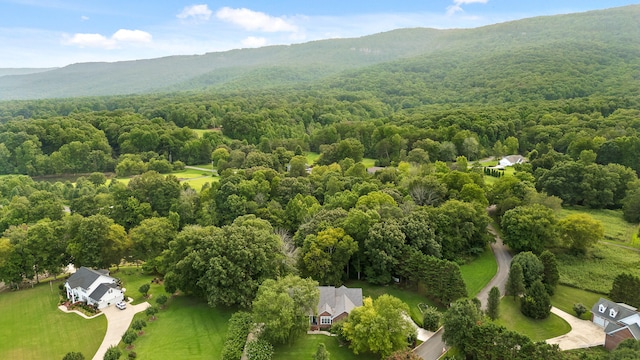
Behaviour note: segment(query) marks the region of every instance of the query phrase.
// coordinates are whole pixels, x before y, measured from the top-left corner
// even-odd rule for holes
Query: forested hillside
[[[472,29],[439,30],[429,29],[402,29],[355,39],[332,39],[288,46],[274,46],[189,56],[176,56],[157,59],[110,63],[84,63],[35,74],[18,75],[16,71],[0,70],[0,99],[29,99],[213,89],[222,90],[241,90],[294,86],[331,87],[374,90],[381,86],[389,93],[403,96],[428,92],[416,99],[411,95],[405,104],[430,103],[444,101],[515,101],[534,97],[552,99],[581,96],[595,92],[600,93],[616,90],[620,93],[637,90],[640,28],[637,19],[640,14],[640,5],[599,11],[528,19]]]

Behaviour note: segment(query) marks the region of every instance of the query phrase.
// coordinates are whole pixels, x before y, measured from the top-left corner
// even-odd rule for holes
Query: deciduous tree
[[[604,238],[604,228],[601,222],[586,214],[581,213],[579,214],[572,214],[562,219],[558,223],[559,231],[565,246],[581,253],[585,253],[591,247]]]
[[[358,251],[358,244],[341,228],[329,228],[320,232],[316,235],[310,235],[306,237],[301,253],[301,259],[300,263],[303,274],[310,276],[323,285],[340,285],[347,265],[351,256]]]

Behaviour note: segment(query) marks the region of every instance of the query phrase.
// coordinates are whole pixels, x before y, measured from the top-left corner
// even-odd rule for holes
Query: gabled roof
[[[591,310],[594,315],[601,317],[611,322],[619,322],[623,319],[632,317],[633,315],[637,315],[636,308],[630,306],[626,304],[620,303],[616,303],[612,301],[602,298],[600,298],[599,301],[594,304]]]
[[[507,161],[511,164],[521,163],[525,160],[523,156],[521,155],[510,155],[502,158],[500,161]]]
[[[75,288],[80,287],[84,289],[88,289],[100,276],[109,274],[108,270],[101,270],[99,271],[84,267],[80,267],[73,275],[71,275],[67,281],[71,289]]]
[[[350,313],[353,308],[363,305],[362,296],[362,288],[348,288],[344,286],[337,288],[330,286],[322,286],[318,287],[320,294],[317,310],[317,314],[320,314],[324,312],[331,314],[332,318],[343,313]]]
[[[104,294],[106,294],[109,289],[115,289],[119,287],[116,284],[102,283],[89,295],[89,298],[98,301],[101,299]]]

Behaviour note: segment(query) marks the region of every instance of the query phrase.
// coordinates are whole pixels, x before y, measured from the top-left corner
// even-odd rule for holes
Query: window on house
[[[320,320],[321,325],[330,325],[331,323],[331,317],[329,316],[322,316],[321,315]]]
[[[600,304],[598,310],[599,308],[599,312],[601,313],[604,313],[606,309],[606,306],[604,304]]]
[[[609,316],[613,318],[615,318],[617,314],[617,311],[614,309],[610,309]]]

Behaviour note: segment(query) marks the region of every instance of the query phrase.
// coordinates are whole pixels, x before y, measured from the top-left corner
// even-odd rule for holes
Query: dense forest
[[[391,55],[356,66],[357,61],[317,74],[289,71],[292,65],[256,67],[249,77],[212,74],[163,87],[192,90],[187,83],[204,89],[193,91],[55,99],[0,101],[0,262],[0,280],[16,285],[39,274],[56,273],[71,261],[77,266],[106,267],[125,261],[144,262],[145,269],[163,275],[168,290],[179,290],[206,299],[210,305],[250,307],[261,282],[294,273],[328,285],[339,285],[351,278],[363,278],[374,284],[389,284],[396,278],[414,288],[423,283],[433,300],[445,306],[468,295],[458,267],[484,251],[492,238],[485,231],[491,220],[485,208],[494,203],[496,220],[502,225],[506,243],[515,251],[584,253],[594,242],[576,240],[575,232],[594,225],[587,219],[557,220],[551,210],[569,204],[594,209],[621,209],[628,222],[640,223],[640,25],[632,20],[640,5],[621,9],[534,19],[463,31],[405,30],[359,39],[378,44],[412,33]],[[528,163],[517,165],[515,175],[485,182],[489,175],[476,160],[513,154],[526,155]],[[189,165],[212,165],[218,176],[202,188],[194,189],[170,173]],[[215,76],[230,77],[224,84],[203,85]],[[74,181],[43,181],[58,175],[73,176]],[[328,42],[300,46],[295,50],[324,48]],[[320,154],[313,165],[306,155],[310,152]],[[362,161],[371,158],[377,167],[368,169]],[[435,52],[439,40],[452,44]],[[277,78],[285,73],[296,79],[289,82]],[[126,184],[112,178],[131,178]],[[344,40],[348,47],[359,41]],[[409,51],[414,41],[423,43]],[[248,86],[249,80],[263,85]]]

